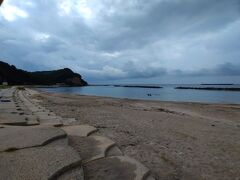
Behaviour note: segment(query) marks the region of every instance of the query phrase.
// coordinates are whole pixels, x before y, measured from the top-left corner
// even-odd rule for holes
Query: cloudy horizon
[[[40,0],[36,1],[30,0],[23,1],[11,0],[5,0],[0,8],[0,60],[7,62],[28,71],[43,70],[49,70],[67,67],[79,73],[90,83],[216,83],[240,83],[240,0],[151,0],[147,2],[143,0],[54,0]]]

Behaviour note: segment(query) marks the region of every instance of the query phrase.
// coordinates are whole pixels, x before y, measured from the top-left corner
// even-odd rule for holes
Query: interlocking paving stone
[[[101,180],[99,179],[106,180],[142,180],[148,176],[149,172],[147,168],[137,161],[133,159],[126,156],[116,156],[114,157],[110,157],[104,158],[90,162],[85,164],[84,167],[85,180]]]
[[[37,116],[31,115],[26,115],[26,117],[27,125],[30,126],[39,125],[40,123]]]
[[[61,128],[70,136],[80,136],[84,137],[89,135],[94,132],[98,130],[95,127],[87,125],[76,125],[74,126],[65,126]]]
[[[12,152],[6,152],[0,153],[0,180],[22,180],[24,179],[29,180],[38,180],[57,179],[58,176],[62,174],[66,171],[77,166],[81,166],[81,160],[79,155],[74,149],[69,146],[42,146],[44,147],[39,147],[24,149]]]
[[[117,147],[119,146],[114,145],[116,146],[113,146],[108,149],[107,150],[105,153],[105,155],[106,157],[111,156],[119,156],[123,155],[123,152]]]
[[[83,170],[81,166],[80,166],[76,168],[74,168],[62,174],[58,177],[57,176],[57,180],[84,180],[84,174]]]
[[[53,123],[44,123],[42,124],[41,122],[41,125],[45,125],[55,127],[60,127],[64,125],[61,123],[55,122],[51,122]]]
[[[16,110],[16,106],[12,103],[10,104],[6,104],[1,102],[0,105],[0,109],[1,111],[5,111]]]
[[[40,120],[42,119],[39,119],[39,123],[42,125],[52,126],[55,127],[59,127],[63,126],[62,122],[58,120],[53,120],[46,122],[45,120],[44,122]]]
[[[145,180],[156,180],[153,176],[149,175],[148,176],[143,179]]]
[[[36,114],[36,116],[38,116],[40,123],[56,123],[60,124],[61,123],[62,125],[62,118],[57,116],[52,116],[44,115],[40,115]]]
[[[105,137],[99,136],[80,137],[78,136],[69,136],[69,145],[73,147],[76,149],[82,158],[84,162],[86,162],[94,160],[105,157],[107,150],[112,147],[115,146],[115,142]],[[119,154],[117,155],[121,155],[123,154]]]
[[[1,107],[1,104],[0,106],[0,114],[5,114],[3,113],[8,114],[15,114],[24,112],[22,108],[14,107],[8,107],[4,106],[6,107]]]
[[[88,125],[77,125],[75,126],[63,126],[62,129],[68,134],[68,139],[62,137],[59,139],[53,138],[51,143],[48,143],[49,141],[43,143],[45,146],[30,148],[26,146],[25,149],[14,151],[4,152],[0,153],[0,157],[5,154],[4,158],[10,158],[7,160],[23,158],[12,165],[19,167],[19,164],[24,164],[24,167],[19,170],[16,167],[17,173],[11,177],[19,177],[19,172],[25,172],[20,174],[20,179],[51,179],[66,180],[70,179],[87,180],[155,180],[149,174],[149,170],[139,162],[126,156],[122,156],[120,149],[116,146],[114,142],[104,137],[98,136],[88,136],[97,130],[96,128]],[[39,121],[42,125],[52,125],[59,126],[63,124],[68,125],[76,121],[73,119],[64,119],[51,112],[45,108],[38,105],[38,101],[28,98],[36,92],[27,90],[28,91],[20,91],[16,94],[20,98],[18,101],[20,106],[24,105],[29,110],[36,116],[37,116]],[[64,148],[69,148],[68,144],[74,148],[74,153],[78,154],[83,158],[80,161],[80,157],[77,162],[72,162],[58,168],[53,168],[50,166],[60,163],[62,159],[54,161],[54,159],[48,159],[47,151],[43,152],[36,151],[33,153],[26,153],[21,156],[20,152],[37,149],[51,148],[55,148],[57,147],[63,150],[67,150]],[[33,162],[31,156],[36,153],[37,159],[47,159],[44,163],[40,162],[40,166],[30,166]],[[64,158],[64,155],[54,154],[56,153],[48,151],[51,157],[55,156],[55,158]],[[12,171],[10,170],[6,171],[0,161],[0,173],[2,169],[7,172]],[[16,153],[15,157],[5,156],[12,153]],[[80,163],[84,163],[84,177],[82,168]],[[37,168],[28,172],[25,169],[31,168]],[[73,157],[71,155],[65,159],[68,161]],[[0,137],[1,135],[1,130],[9,127],[4,125],[4,128],[0,129]],[[12,150],[16,149],[14,146],[6,150]],[[44,170],[38,168],[44,166]],[[29,118],[27,123],[31,124]],[[49,166],[52,170],[48,170]],[[6,176],[1,176],[6,179]],[[0,147],[0,152],[1,152],[1,145]],[[38,178],[35,178],[36,174]],[[42,127],[46,126],[39,126]]]
[[[67,138],[63,138],[55,140],[50,143],[45,145],[46,146],[56,146],[69,145],[68,142],[68,138],[66,137]]]
[[[23,91],[19,91],[18,93],[18,97],[19,96],[21,100],[22,98],[23,103],[32,113],[38,117],[38,120],[40,124],[52,126],[58,127],[63,125],[61,117],[57,116],[56,115],[45,108],[38,105],[36,105],[31,101],[34,101],[29,99],[31,98],[27,97],[28,95],[29,94]],[[33,124],[38,122],[35,121],[34,123],[32,122]]]
[[[18,112],[12,114],[10,113],[5,113],[1,112],[0,115],[0,124],[16,125],[24,125],[28,122],[26,122],[26,118],[18,113]]]
[[[56,139],[67,137],[64,131],[58,128],[42,126],[29,126],[27,127],[5,126],[5,128],[0,129],[0,152],[4,151],[8,151],[18,149],[26,148],[43,145],[48,143]]]
[[[74,118],[64,118],[63,120],[63,124],[66,125],[70,125],[75,122],[76,122],[76,119]]]

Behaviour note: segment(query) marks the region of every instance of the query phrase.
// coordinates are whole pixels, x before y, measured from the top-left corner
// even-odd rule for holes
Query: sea
[[[82,87],[62,87],[40,88],[40,90],[48,92],[73,94],[86,95],[98,96],[119,98],[128,99],[134,99],[149,100],[162,101],[185,102],[190,102],[213,103],[219,103],[236,104],[240,104],[240,91],[230,91],[208,90],[182,89],[175,89],[175,87],[205,87],[236,88],[240,88],[240,85],[208,85],[186,84],[145,84],[141,86],[158,86],[163,88],[152,88],[130,87],[120,87],[123,85],[117,87],[113,85],[94,85]],[[129,86],[138,86],[140,84],[136,85],[132,84]]]

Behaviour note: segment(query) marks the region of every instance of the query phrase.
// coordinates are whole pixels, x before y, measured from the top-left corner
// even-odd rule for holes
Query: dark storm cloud
[[[215,69],[216,73],[216,74],[231,75],[240,75],[240,64],[236,64],[226,63],[221,65],[220,65]]]
[[[240,74],[240,64],[224,63],[219,65],[215,68],[209,70],[208,68],[208,70],[204,69],[206,70],[201,70],[199,73],[199,74],[204,75],[218,75],[235,76],[239,76]]]
[[[197,71],[189,71],[175,70],[168,73],[170,74],[180,76],[240,76],[240,63],[236,64],[229,63],[225,63],[223,64],[217,65],[216,67],[212,68],[204,68]]]
[[[207,75],[239,75],[240,39],[240,0],[234,0],[140,0],[120,0],[116,1],[108,0],[58,0],[48,1],[42,0],[36,1],[30,0],[26,1],[8,0],[0,9],[0,59],[29,70],[51,69],[64,67],[68,67],[92,79],[151,78],[174,74],[178,76]]]
[[[108,23],[109,21],[114,25],[113,29],[118,29],[120,33],[113,34],[106,39],[102,45],[106,50],[113,50],[132,47],[139,47],[144,46],[153,41],[158,41],[156,40],[180,36],[187,37],[196,34],[200,35],[208,32],[217,31],[225,27],[229,24],[238,20],[240,15],[240,0],[203,0],[199,1],[179,0],[170,0],[168,1],[139,1],[141,6],[139,8],[136,4],[137,12],[133,13],[132,11],[124,13],[122,11],[118,12],[112,16],[106,18]]]
[[[131,61],[128,61],[124,66],[122,69],[124,69],[127,75],[127,77],[136,78],[150,78],[160,76],[167,74],[167,70],[165,68],[159,67],[150,66],[146,64],[144,65],[139,65]]]
[[[240,64],[236,64],[228,63],[220,64],[213,68],[206,68],[195,71],[183,71],[179,69],[171,70],[168,71],[166,68],[158,67],[154,67],[146,65],[144,67],[137,65],[131,61],[128,61],[121,70],[119,69],[121,73],[121,75],[117,76],[112,76],[108,77],[108,78],[115,79],[121,79],[132,78],[137,79],[148,78],[152,78],[164,76],[176,76],[180,77],[197,76],[240,76]],[[103,78],[107,78],[109,74],[107,73]]]

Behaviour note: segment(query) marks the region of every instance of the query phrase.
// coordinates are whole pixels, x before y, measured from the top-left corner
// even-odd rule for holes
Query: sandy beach
[[[55,113],[60,116],[70,118],[77,118],[75,124],[88,124],[99,128],[99,133],[115,141],[121,150],[126,154],[136,159],[146,165],[151,171],[157,179],[171,180],[184,179],[202,179],[221,180],[219,179],[238,180],[240,176],[240,105],[211,104],[166,102],[135,100],[121,99],[102,97],[87,96],[41,92],[40,95],[35,95],[35,98],[42,100],[41,104]]]

